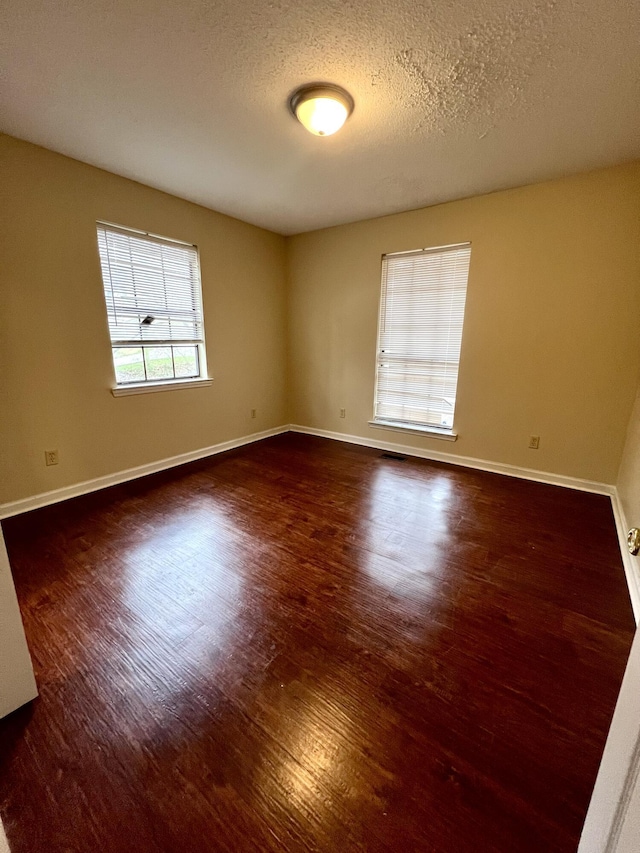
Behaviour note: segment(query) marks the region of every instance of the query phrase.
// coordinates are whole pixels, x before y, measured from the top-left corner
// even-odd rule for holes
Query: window
[[[431,430],[452,434],[467,283],[471,249],[470,243],[452,246],[386,255],[383,259],[375,396],[374,424]]]
[[[182,384],[187,381],[206,377],[203,318],[198,252],[195,246],[145,233],[98,222],[97,235],[117,386]]]

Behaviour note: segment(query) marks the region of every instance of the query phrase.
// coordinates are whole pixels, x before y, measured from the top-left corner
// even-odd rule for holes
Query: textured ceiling
[[[433,0],[423,3],[400,0],[138,0],[5,0],[1,16],[0,127],[5,132],[262,226],[287,234],[423,206],[640,157],[640,0]],[[287,95],[297,86],[317,79],[347,87],[356,101],[355,111],[341,132],[330,138],[311,137],[286,110]]]

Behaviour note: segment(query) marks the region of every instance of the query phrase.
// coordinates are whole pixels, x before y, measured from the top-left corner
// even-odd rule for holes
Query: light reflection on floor
[[[164,520],[160,530],[150,530],[146,539],[128,550],[124,558],[126,564],[122,594],[130,618],[123,639],[123,652],[127,652],[132,666],[122,666],[123,687],[129,686],[148,671],[154,672],[154,694],[160,703],[183,696],[187,702],[191,682],[201,680],[202,674],[193,662],[213,664],[224,657],[225,647],[234,645],[234,634],[241,620],[246,552],[242,534],[237,534],[224,508],[209,501],[206,508],[180,509]],[[183,657],[172,654],[172,647],[188,643],[189,653]],[[180,660],[190,662],[188,668],[177,669]],[[207,572],[202,573],[203,554],[207,556]],[[167,651],[166,657],[158,653],[159,642]]]
[[[292,807],[296,808],[302,815],[312,813],[319,815],[325,820],[331,821],[332,799],[340,791],[341,797],[357,799],[359,793],[354,782],[358,777],[358,765],[362,762],[360,726],[357,717],[357,706],[337,701],[336,684],[319,682],[311,684],[298,682],[276,685],[276,690],[280,689],[279,713],[282,720],[289,720],[289,724],[278,726],[284,737],[283,743],[287,758],[275,768],[261,760],[256,768],[256,785],[263,788],[272,788],[274,771],[282,789],[286,791]],[[334,680],[341,680],[337,673]]]
[[[447,552],[441,543],[448,543],[452,519],[452,487],[447,477],[435,475],[427,489],[423,481],[412,483],[403,471],[388,467],[376,468],[371,480],[369,494],[369,507],[364,517],[373,520],[384,517],[387,522],[397,519],[397,528],[389,533],[388,528],[366,522],[360,525],[361,543],[364,550],[361,566],[371,579],[388,591],[397,590],[398,584],[417,571],[431,577],[423,585],[425,597],[431,597],[437,590],[437,578],[443,575]],[[419,588],[414,580],[414,592]]]

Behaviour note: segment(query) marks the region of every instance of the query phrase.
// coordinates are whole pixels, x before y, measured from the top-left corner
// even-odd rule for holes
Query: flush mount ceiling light
[[[310,133],[320,136],[329,136],[341,128],[352,111],[354,106],[353,98],[343,89],[332,84],[316,83],[301,87],[294,92],[289,100],[289,106],[292,113]]]

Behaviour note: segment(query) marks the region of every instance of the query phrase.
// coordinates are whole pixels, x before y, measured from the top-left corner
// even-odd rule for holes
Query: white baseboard
[[[576,478],[469,457],[460,456],[442,451],[420,448],[369,438],[297,425],[290,425],[290,431],[327,438],[435,461],[445,462],[451,464],[553,485],[611,496],[615,491],[615,487],[604,483]]]
[[[622,559],[636,624],[640,624],[640,557],[634,558],[629,552],[627,546],[627,532],[629,528],[622,505],[616,490],[611,499]]]
[[[93,479],[12,502],[0,504],[0,519],[8,517],[115,485],[203,458],[214,455],[288,431],[288,424],[234,439],[211,446],[160,460]]]

